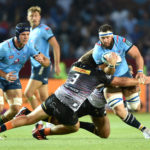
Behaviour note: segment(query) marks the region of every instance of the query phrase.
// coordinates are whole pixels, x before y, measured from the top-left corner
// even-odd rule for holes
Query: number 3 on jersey
[[[75,73],[71,80],[69,82],[70,84],[74,84],[77,80],[79,78],[80,74],[76,73]]]

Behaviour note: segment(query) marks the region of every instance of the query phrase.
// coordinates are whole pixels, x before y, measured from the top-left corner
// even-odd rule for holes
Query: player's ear
[[[28,14],[27,13],[27,17],[26,18],[28,22],[29,20]]]

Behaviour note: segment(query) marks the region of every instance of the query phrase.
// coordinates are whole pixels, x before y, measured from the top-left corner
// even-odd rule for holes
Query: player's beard
[[[102,47],[103,47],[107,49],[112,49],[112,48],[114,44],[114,39],[112,37],[112,40],[109,46],[105,46],[101,41]]]

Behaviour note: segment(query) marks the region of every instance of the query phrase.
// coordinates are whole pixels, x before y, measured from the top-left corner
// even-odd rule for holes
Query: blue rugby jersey
[[[116,72],[115,70],[114,76],[126,76],[125,74],[127,73],[129,69],[128,70],[128,65],[125,57],[127,52],[128,52],[133,45],[132,43],[131,43],[123,37],[116,35],[112,36],[114,37],[114,44],[112,48],[113,49],[107,49],[101,46],[101,42],[99,41],[95,44],[92,56],[93,56],[94,61],[99,65],[103,63],[102,60],[102,55],[107,52],[112,51],[110,52],[114,52],[120,55],[122,60],[122,61],[116,68]]]
[[[50,46],[48,40],[55,35],[53,33],[51,29],[51,28],[44,24],[40,24],[40,25],[33,29],[31,28],[30,32],[29,43],[32,48],[33,46],[33,48],[38,50],[42,53],[47,57],[50,58],[49,53]],[[37,67],[41,65],[41,64],[32,58],[31,59],[31,63],[33,67]]]
[[[0,44],[0,70],[1,70],[7,73],[14,71],[16,72],[14,73],[17,77],[18,79],[19,72],[25,63],[30,57],[30,56],[33,57],[33,56],[38,54],[39,52],[34,49],[30,47],[29,47],[28,43],[21,49],[18,50],[14,45],[13,38],[11,38],[1,43]],[[0,77],[0,78],[5,79],[1,77]]]

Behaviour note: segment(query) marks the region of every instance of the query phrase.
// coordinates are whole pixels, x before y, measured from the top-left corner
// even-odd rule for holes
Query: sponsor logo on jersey
[[[19,59],[17,59],[13,62],[16,63],[20,62],[19,61]]]
[[[107,79],[111,79],[112,75],[106,75]]]
[[[45,81],[48,81],[48,78],[44,78]]]
[[[90,75],[91,71],[89,70],[87,70],[77,67],[74,66],[72,69],[74,71],[79,72],[85,74]]]
[[[10,56],[9,55],[9,59],[13,59],[14,57],[14,55]]]
[[[123,42],[126,42],[126,38],[123,38]]]
[[[45,30],[49,30],[51,28],[47,27],[46,26]]]
[[[76,108],[78,105],[77,103],[74,103],[72,106]]]
[[[133,44],[127,40],[124,42],[129,46],[131,46]]]

